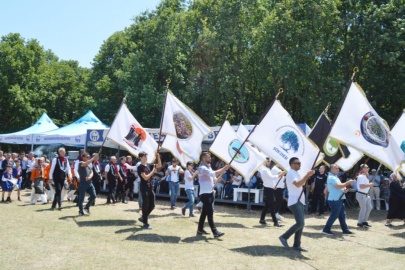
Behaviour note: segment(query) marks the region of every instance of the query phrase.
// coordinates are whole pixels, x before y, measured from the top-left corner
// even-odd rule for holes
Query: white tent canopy
[[[6,134],[0,134],[0,143],[15,144],[33,144],[33,137],[35,134],[47,132],[53,130],[58,129],[58,126],[55,125],[49,116],[44,112],[37,122],[32,126],[26,129],[17,132]]]
[[[87,130],[92,129],[105,129],[109,127],[103,123],[95,116],[93,112],[89,110],[86,114],[76,121],[68,125],[58,129],[34,135],[34,144],[41,145],[63,144],[68,146],[83,147],[86,140]]]

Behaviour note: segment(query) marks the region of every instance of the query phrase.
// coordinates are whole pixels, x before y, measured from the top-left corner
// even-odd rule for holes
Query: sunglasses
[[[295,162],[291,164],[301,165],[301,162]]]

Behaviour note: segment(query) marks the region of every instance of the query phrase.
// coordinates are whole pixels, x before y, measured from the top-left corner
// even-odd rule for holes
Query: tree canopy
[[[91,108],[104,123],[111,124],[123,97],[126,96],[129,109],[144,127],[159,127],[167,79],[171,79],[170,88],[176,96],[196,112],[208,125],[220,125],[229,110],[234,116],[233,122],[238,123],[243,119],[245,124],[255,124],[280,88],[285,89],[280,100],[296,122],[305,122],[312,126],[329,101],[333,104],[328,114],[333,115],[349,82],[354,67],[359,67],[360,72],[356,79],[366,92],[368,98],[380,115],[392,124],[403,109],[405,102],[405,6],[402,0],[380,1],[348,0],[282,0],[197,0],[193,1],[163,0],[155,9],[136,16],[130,26],[110,36],[101,46],[99,53],[95,56],[92,69],[81,68],[76,61],[62,61],[50,51],[40,46],[38,40],[26,40],[16,33],[3,36],[0,42],[0,108],[3,114],[0,124],[1,133],[11,131],[29,126],[45,111],[60,125],[71,123]]]

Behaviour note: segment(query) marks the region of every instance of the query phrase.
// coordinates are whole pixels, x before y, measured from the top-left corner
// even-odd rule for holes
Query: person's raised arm
[[[159,152],[157,152],[156,155],[158,161],[157,168],[161,168],[162,166],[162,164]]]
[[[231,165],[227,165],[222,168],[216,171],[215,170],[215,175],[223,174],[225,171],[229,170],[230,166]]]
[[[146,181],[148,181],[156,172],[156,167],[154,167],[154,168],[149,174],[143,173],[145,172],[141,173],[141,175],[142,179]]]
[[[96,155],[94,156],[90,159],[86,161],[81,163],[81,167],[87,167],[90,163],[94,163],[93,162],[98,160],[98,154],[94,154]]]

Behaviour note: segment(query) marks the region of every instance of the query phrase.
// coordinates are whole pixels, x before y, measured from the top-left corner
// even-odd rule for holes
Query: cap
[[[372,172],[376,172],[376,169],[372,169]]]

